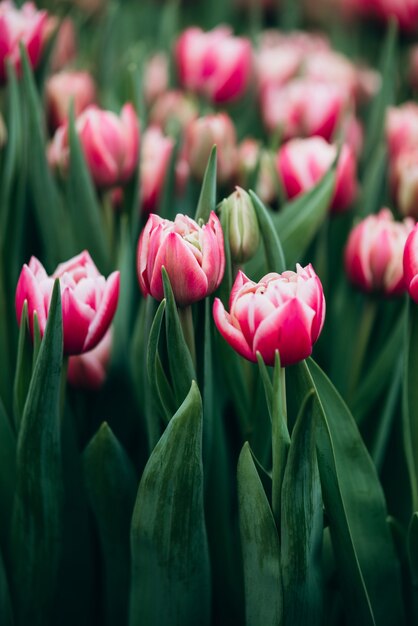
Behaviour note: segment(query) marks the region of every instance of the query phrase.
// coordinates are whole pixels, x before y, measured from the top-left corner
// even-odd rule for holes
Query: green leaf
[[[249,443],[244,443],[238,462],[238,500],[241,542],[242,547],[245,593],[246,626],[281,626],[283,622],[283,602],[280,560],[280,549],[278,535],[273,515],[251,454]]]
[[[195,216],[195,219],[198,223],[201,219],[205,224],[209,219],[211,211],[214,211],[216,206],[217,158],[217,150],[216,146],[213,146],[205,172]]]
[[[8,314],[10,310],[8,306],[9,302],[7,286],[8,273],[6,272],[6,268],[8,269],[7,263],[3,262],[3,258],[0,252],[0,351],[2,362],[2,366],[0,369],[0,397],[9,411],[11,409],[12,401],[12,381],[11,350],[11,331],[10,324],[11,320]]]
[[[219,290],[221,299],[225,306],[228,302],[234,279],[232,268],[231,252],[229,244],[229,208],[226,202],[222,203],[222,208],[220,218],[224,239],[225,269],[224,276]]]
[[[170,422],[147,463],[140,483],[132,521],[131,535],[132,571],[130,626],[141,626],[147,624],[169,624],[173,626],[204,626],[210,624],[210,576],[203,504],[203,472],[201,456],[202,424],[202,407],[200,395],[197,385],[194,381],[186,398]]]
[[[60,435],[60,397],[63,348],[61,304],[59,280],[55,280],[46,329],[30,385],[19,432],[17,452],[17,483],[13,514],[12,532],[14,561],[14,591],[19,616],[18,623],[48,624],[48,616],[53,598],[60,553],[60,541],[62,525],[62,469]]]
[[[418,511],[418,393],[418,388],[416,382],[416,377],[418,362],[418,306],[408,299],[407,302],[407,309],[408,313],[405,328],[404,346],[405,354],[405,363],[403,389],[403,430],[405,454],[407,462],[412,495],[413,511]]]
[[[24,408],[32,374],[32,366],[33,354],[32,341],[29,330],[27,301],[25,301],[22,312],[20,324],[17,359],[13,390],[14,396],[13,408],[16,432],[18,432]]]
[[[275,228],[271,217],[267,209],[263,203],[254,192],[250,190],[249,192],[257,217],[264,246],[267,269],[266,273],[273,272],[281,273],[286,270],[286,262],[280,239]]]
[[[407,541],[407,545],[410,567],[413,587],[415,588],[415,593],[418,586],[418,512],[414,512],[409,525]]]
[[[286,399],[285,369],[281,367],[279,352],[276,350],[273,375],[271,413],[272,433],[272,507],[278,529],[280,528],[281,500],[282,485],[287,461],[290,442],[290,438],[287,426]]]
[[[169,278],[165,268],[162,268],[162,273],[165,299],[167,304],[166,309],[166,331],[168,358],[171,377],[177,403],[177,406],[182,403],[189,391],[191,382],[196,378],[196,376],[190,352],[185,340],[180,321]]]
[[[327,217],[335,185],[335,168],[334,166],[313,189],[285,205],[280,212],[272,216],[273,222],[280,239],[287,264],[287,267],[292,267],[302,259],[314,237],[323,222]]]
[[[315,419],[313,415],[313,393],[310,393],[303,402],[294,428],[282,487],[281,510],[281,559],[285,623],[290,626],[321,625],[322,600],[321,556],[323,529],[322,499],[315,444]]]
[[[10,562],[10,535],[12,526],[11,524],[13,504],[16,486],[16,439],[8,416],[0,398],[0,518],[2,522],[0,525],[0,539],[2,552],[7,566]]]
[[[0,552],[0,613],[2,626],[14,626],[14,621],[12,607],[9,584],[7,578],[3,558]]]
[[[370,161],[366,165],[364,175],[363,189],[359,204],[359,209],[360,213],[363,217],[373,213],[377,213],[380,208],[385,205],[385,187],[387,179],[387,148],[384,142],[377,146]]]
[[[212,310],[212,302],[210,298],[206,298],[205,303],[204,334],[203,359],[203,417],[203,433],[204,459],[210,458],[213,460],[215,456],[212,444],[214,435],[215,396],[215,391],[212,352],[212,327],[213,323]]]
[[[386,520],[387,514],[384,496],[375,469],[352,417],[343,401],[327,377],[313,361],[309,359],[308,364],[302,363],[296,369],[302,396],[314,388],[316,395],[314,413],[318,424],[317,435],[317,455],[324,503],[330,527],[338,573],[348,619],[358,624],[400,625],[404,623],[398,563]]]
[[[107,424],[103,423],[84,451],[83,459],[85,482],[89,501],[94,513],[99,532],[104,570],[104,624],[114,624],[118,622],[125,622],[127,618],[130,575],[130,557],[129,534],[131,518],[136,494],[137,482],[133,466],[125,451]]]

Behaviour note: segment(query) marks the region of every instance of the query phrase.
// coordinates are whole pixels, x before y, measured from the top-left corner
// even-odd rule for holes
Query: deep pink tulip
[[[418,105],[413,102],[408,102],[398,107],[389,107],[386,118],[386,136],[388,145],[389,157],[392,159],[396,158],[401,152],[410,148],[415,148],[418,144]]]
[[[384,208],[376,215],[370,215],[355,226],[350,234],[345,251],[345,267],[347,275],[352,282],[366,292],[379,291],[389,296],[402,294],[405,289],[402,264],[403,252],[406,240],[414,225],[413,220],[408,218],[401,222],[395,222],[390,209]]]
[[[411,298],[418,304],[418,225],[415,226],[408,236],[405,244],[403,258],[404,284]]]
[[[45,89],[46,93],[48,116],[50,127],[54,130],[65,123],[68,117],[71,102],[73,101],[75,118],[77,117],[90,105],[96,100],[96,89],[94,81],[92,77],[88,72],[63,71],[52,76],[47,80]]]
[[[147,214],[157,211],[159,203],[164,186],[165,179],[169,166],[174,146],[174,139],[164,136],[160,129],[155,126],[146,129],[142,137],[142,145],[140,161],[140,173],[141,211]]]
[[[324,324],[325,312],[325,300],[321,282],[310,264],[304,268],[297,264],[296,272],[286,271],[281,274],[273,273],[267,274],[258,283],[252,282],[242,271],[238,273],[230,295],[229,305],[230,313],[226,312],[222,302],[217,298],[214,303],[213,312],[215,323],[220,333],[237,352],[249,360],[256,362],[256,353],[259,351],[266,365],[274,365],[275,351],[279,350],[281,366],[291,365],[310,356],[313,345],[318,338]]]
[[[23,266],[17,285],[15,303],[18,322],[20,324],[23,306],[26,299],[28,306],[30,329],[33,334],[33,315],[36,310],[41,336],[43,336],[47,320],[54,279],[60,278],[64,342],[64,354],[71,355],[81,354],[93,349],[106,333],[116,311],[119,293],[119,272],[114,272],[106,279],[99,273],[88,252],[84,251],[68,261],[59,265],[52,276],[48,276],[43,266],[38,259],[32,257],[28,265]]]
[[[132,176],[138,163],[139,147],[139,122],[132,104],[128,103],[122,109],[120,116],[112,112],[102,110],[94,105],[89,106],[76,120],[76,128],[87,163],[94,183],[99,187],[111,187],[128,181]],[[68,166],[69,158],[69,143],[68,122],[58,128],[49,147],[48,158],[51,165],[65,172]]]
[[[418,0],[374,0],[377,14],[382,18],[386,20],[394,19],[398,22],[400,29],[410,33],[416,32],[418,28]]]
[[[328,143],[321,137],[313,137],[305,139],[294,139],[285,144],[278,152],[276,163],[277,171],[285,192],[289,199],[307,191],[315,186],[330,168],[337,154],[337,147]],[[357,191],[356,170],[356,164],[353,152],[349,146],[345,144],[342,148],[337,166],[335,188],[330,210],[336,213],[344,211],[350,206],[354,199]]]
[[[3,0],[0,4],[0,82],[4,82],[7,76],[6,63],[9,60],[17,73],[20,74],[21,68],[21,61],[19,45],[22,43],[26,49],[31,66],[35,69],[40,60],[42,52],[44,40],[44,33],[47,26],[48,16],[46,11],[37,11],[35,5],[30,2],[25,3],[20,9],[16,8],[13,2],[9,0]]]
[[[175,55],[181,84],[187,89],[204,95],[215,103],[224,103],[239,99],[247,89],[252,72],[252,49],[249,39],[238,37],[234,37],[228,27],[222,26],[208,32],[203,32],[200,28],[194,27],[185,30],[179,38],[176,45]]]
[[[137,257],[138,278],[141,290],[145,296],[149,294],[158,300],[162,300],[164,296],[161,268],[164,266],[169,276],[175,299],[179,306],[185,306],[202,299],[217,289],[223,277],[225,264],[223,235],[221,225],[216,215],[212,212],[207,224],[200,226],[192,219],[184,215],[178,214],[173,222],[151,214],[139,239]]]
[[[104,384],[107,374],[107,370],[110,358],[112,342],[112,331],[109,329],[96,347],[91,350],[80,355],[70,356],[68,364],[67,379],[71,386],[84,389],[97,390]]]

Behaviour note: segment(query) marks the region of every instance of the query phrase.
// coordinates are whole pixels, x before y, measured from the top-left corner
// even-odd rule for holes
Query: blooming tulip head
[[[389,209],[384,208],[376,215],[370,215],[354,227],[350,234],[345,251],[345,266],[347,274],[352,282],[366,292],[378,291],[388,296],[398,295],[404,292],[405,288],[402,264],[403,252],[406,240],[414,225],[413,220],[408,218],[401,222],[395,222]]]
[[[278,175],[282,182],[283,188],[288,198],[292,198],[313,188],[330,168],[337,154],[337,147],[328,143],[321,137],[314,137],[305,139],[294,139],[285,144],[278,152],[276,164]],[[356,170],[356,165],[352,149],[346,143],[341,150],[336,170],[336,180],[333,199],[331,205],[331,212],[337,213],[346,210],[354,200],[357,191]]]
[[[123,107],[119,117],[113,112],[101,110],[95,105],[89,106],[76,120],[75,124],[83,152],[94,183],[99,187],[111,187],[128,181],[133,174],[137,165],[139,152],[139,122],[133,106],[128,103]],[[49,147],[48,156],[51,165],[65,172],[68,166],[69,158],[69,130],[68,122],[58,128]]]
[[[68,362],[67,379],[72,387],[93,390],[99,389],[105,382],[111,352],[112,340],[112,332],[110,327],[99,343],[91,350],[82,354],[71,356]]]
[[[35,68],[38,64],[40,60],[44,41],[44,33],[47,26],[48,14],[44,11],[37,11],[35,5],[30,2],[25,3],[20,9],[16,8],[13,2],[9,0],[3,0],[0,4],[0,82],[5,82],[7,74],[6,67],[7,61],[10,61],[17,73],[20,73],[21,67],[21,59],[19,46],[21,42],[26,49],[31,66]]]
[[[166,175],[169,165],[174,146],[174,139],[164,136],[160,129],[155,126],[146,128],[142,138],[142,145],[140,161],[140,172],[141,208],[142,212],[149,214],[152,210],[156,212],[163,188]]]
[[[177,42],[175,54],[180,81],[185,88],[207,96],[213,103],[223,103],[235,100],[242,96],[247,88],[252,71],[252,51],[250,41],[244,38],[232,36],[230,29],[226,27],[220,27],[205,33],[199,28],[193,27],[184,31]]]
[[[74,112],[76,118],[90,105],[95,101],[96,95],[96,90],[94,81],[91,75],[87,72],[63,71],[50,77],[46,84],[46,92],[48,115],[51,128],[55,129],[65,123],[69,113],[71,103],[73,100]]]
[[[20,324],[24,302],[27,301],[30,329],[33,334],[33,316],[36,311],[41,337],[44,333],[48,315],[54,280],[58,278],[60,282],[62,309],[64,344],[64,353],[68,355],[76,355],[92,350],[100,341],[108,329],[116,310],[119,293],[119,272],[113,272],[107,280],[99,273],[88,252],[85,251],[68,261],[59,265],[52,276],[48,276],[42,264],[33,256],[28,264],[23,266],[17,285],[15,303],[18,322]]]
[[[268,274],[257,283],[253,282],[243,273],[239,271],[231,292],[228,313],[219,299],[215,299],[213,310],[215,323],[220,333],[237,352],[249,360],[256,363],[258,351],[267,365],[274,365],[275,351],[279,350],[281,366],[291,365],[310,356],[314,344],[318,338],[323,326],[325,315],[325,300],[321,282],[310,264],[304,268],[297,264],[296,272],[286,271],[281,274],[273,273]]]
[[[405,244],[403,258],[404,284],[411,298],[418,304],[418,224],[413,229],[409,234]]]
[[[223,233],[219,220],[212,211],[207,225],[200,226],[192,219],[184,215],[178,214],[173,222],[151,213],[144,229],[141,234],[138,245],[137,264],[140,288],[145,296],[149,294],[161,301],[164,297],[162,275],[162,266],[167,271],[176,301],[179,306],[185,306],[202,299],[217,289],[223,277],[225,264]]]

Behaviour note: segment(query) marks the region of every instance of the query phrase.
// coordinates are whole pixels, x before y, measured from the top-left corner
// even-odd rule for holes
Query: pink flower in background
[[[286,271],[281,274],[273,273],[267,274],[257,283],[250,280],[243,272],[239,271],[232,289],[229,302],[229,314],[217,297],[214,302],[213,313],[216,326],[223,337],[237,352],[249,360],[256,362],[256,353],[259,351],[266,365],[274,365],[275,351],[279,350],[282,367],[291,365],[310,356],[314,344],[317,340],[324,324],[325,314],[325,300],[321,282],[310,264],[304,268],[297,264],[296,272]]]
[[[49,63],[50,71],[57,72],[73,61],[77,55],[77,40],[74,22],[69,18],[65,18],[60,23],[58,18],[54,16],[49,16],[46,29],[44,33],[44,41],[47,42],[51,37],[55,35],[55,31],[58,31],[56,35]]]
[[[139,147],[139,122],[133,106],[129,102],[123,108],[119,117],[113,112],[101,110],[95,105],[89,106],[76,120],[76,128],[90,173],[95,184],[99,187],[111,187],[128,181],[132,176],[138,163]],[[58,128],[49,147],[48,158],[51,165],[65,172],[69,162],[69,141],[68,122]]]
[[[73,101],[75,118],[77,117],[90,105],[96,100],[96,89],[94,81],[92,77],[88,72],[63,71],[52,76],[47,80],[45,89],[47,105],[48,117],[51,128],[55,129],[65,123],[68,117],[71,102]]]
[[[156,125],[165,131],[171,126],[183,129],[187,127],[190,122],[198,117],[198,111],[196,103],[188,96],[183,92],[179,90],[172,90],[164,92],[158,96],[153,104],[149,113],[149,120],[152,125]]]
[[[252,52],[250,41],[246,38],[234,37],[230,29],[224,25],[204,33],[200,28],[194,27],[186,29],[179,38],[176,45],[175,55],[180,82],[186,88],[206,96],[212,101],[217,104],[229,102],[238,99],[247,89],[253,69]]]
[[[373,0],[376,7],[377,14],[386,20],[389,20],[393,18],[398,22],[400,29],[410,33],[418,31],[418,0]]]
[[[100,388],[104,383],[106,379],[112,344],[112,332],[110,328],[95,348],[80,355],[71,356],[68,362],[67,379],[70,385],[77,388],[96,390]]]
[[[246,188],[254,188],[257,195],[265,204],[269,204],[274,200],[277,195],[277,189],[278,183],[275,168],[275,155],[272,151],[262,148],[259,142],[251,138],[247,138],[238,145],[237,176],[237,181],[240,186]],[[254,180],[254,174],[258,166],[258,171],[256,180]]]
[[[50,277],[38,259],[32,257],[28,265],[23,266],[17,285],[15,302],[17,318],[20,323],[24,302],[27,300],[30,329],[33,334],[33,314],[37,313],[41,336],[43,336],[47,321],[54,280],[59,277],[60,283],[62,308],[64,343],[64,354],[71,355],[79,354],[92,350],[100,341],[108,329],[116,310],[119,293],[119,272],[114,272],[106,279],[98,271],[88,252],[86,251],[59,265]]]
[[[355,285],[368,292],[379,291],[389,296],[402,294],[405,289],[402,262],[404,247],[408,236],[414,226],[413,220],[408,218],[401,222],[395,222],[390,209],[384,208],[376,215],[370,215],[355,226],[350,234],[345,251],[345,267],[348,277]]]
[[[418,225],[415,226],[408,236],[405,244],[403,258],[404,284],[411,298],[418,304]]]
[[[418,145],[417,147],[404,150],[391,162],[391,177],[392,191],[398,208],[402,215],[411,216],[416,220],[418,219]]]
[[[167,91],[169,83],[169,60],[167,55],[163,53],[157,53],[148,60],[145,67],[144,80],[144,85],[143,85],[145,101],[149,104],[155,101],[157,97],[163,94]]]
[[[418,146],[418,104],[412,102],[408,102],[398,107],[389,107],[387,112],[386,121],[386,136],[388,144],[389,156],[393,160],[399,153],[412,147]]]
[[[150,126],[146,129],[142,137],[142,145],[140,161],[140,181],[141,203],[141,211],[147,214],[157,210],[163,189],[165,180],[174,146],[174,139],[164,136],[159,128]]]
[[[46,11],[37,11],[35,5],[30,2],[25,3],[19,10],[10,0],[3,0],[0,4],[0,82],[5,82],[7,75],[6,62],[10,62],[18,74],[20,74],[21,68],[21,61],[19,45],[22,43],[26,49],[31,67],[36,68],[40,60],[42,52],[44,40],[44,32],[47,26],[48,16]]]
[[[225,264],[223,233],[219,220],[212,211],[207,224],[200,226],[192,219],[184,215],[178,214],[173,222],[151,214],[141,235],[138,244],[137,263],[139,283],[142,292],[145,296],[149,294],[158,300],[162,300],[164,296],[161,267],[167,270],[176,302],[180,306],[185,306],[202,299],[217,289],[223,277]]]
[[[319,137],[304,139],[295,139],[288,142],[279,150],[276,161],[277,172],[286,194],[289,199],[307,191],[316,185],[330,168],[337,155],[337,147],[328,143]],[[335,213],[345,211],[352,203],[357,193],[356,162],[351,148],[347,145],[343,145],[339,158],[336,171],[336,182],[330,210]]]

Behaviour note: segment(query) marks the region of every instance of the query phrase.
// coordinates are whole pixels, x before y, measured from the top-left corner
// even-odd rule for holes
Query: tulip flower
[[[196,104],[193,99],[188,96],[183,92],[179,90],[171,90],[159,95],[154,102],[149,113],[149,120],[152,125],[156,125],[166,131],[173,126],[177,129],[179,126],[182,130],[186,129],[190,122],[198,117],[198,110]]]
[[[388,149],[390,158],[394,159],[402,152],[418,145],[418,105],[413,102],[408,102],[398,107],[389,107],[387,112],[386,121],[386,137],[388,145]]]
[[[145,67],[144,78],[144,97],[147,104],[150,104],[155,101],[158,96],[162,95],[167,91],[169,83],[169,60],[167,55],[163,53],[157,53],[148,60]]]
[[[287,197],[292,198],[313,188],[330,168],[337,154],[337,147],[328,143],[320,137],[311,137],[313,138],[291,140],[279,150],[276,162],[277,171]],[[357,191],[356,170],[356,165],[353,153],[350,147],[346,144],[342,147],[336,171],[336,180],[334,194],[331,204],[331,212],[337,213],[346,210],[354,200]]]
[[[418,304],[418,224],[413,229],[409,234],[405,244],[403,258],[404,284],[411,298]]]
[[[278,184],[275,168],[275,156],[273,152],[261,147],[257,140],[250,138],[246,138],[238,145],[237,172],[237,181],[239,185],[245,188],[255,187],[255,191],[258,197],[266,204],[271,204],[276,197]],[[258,167],[256,182],[254,182],[254,175]]]
[[[95,101],[96,95],[96,90],[94,81],[91,75],[87,72],[63,71],[52,76],[47,80],[45,90],[47,103],[48,117],[51,128],[55,129],[66,122],[70,109],[71,102],[73,102],[75,118],[77,117],[90,105]]]
[[[199,28],[193,27],[184,31],[177,41],[175,53],[180,81],[185,88],[206,96],[214,103],[225,103],[238,99],[246,91],[252,72],[252,51],[250,41],[245,38],[234,37],[228,27],[219,27],[206,33]]]
[[[212,211],[208,223],[200,227],[193,219],[179,213],[173,222],[151,213],[139,240],[137,255],[137,263],[139,283],[144,296],[151,295],[158,300],[162,300],[164,296],[161,267],[165,268],[169,277],[177,305],[183,307],[202,299],[217,289],[223,277],[225,264],[223,233],[219,220]]]
[[[123,107],[119,118],[114,112],[100,110],[97,106],[91,104],[76,120],[75,125],[89,170],[95,184],[99,187],[111,187],[128,181],[132,176],[138,163],[139,147],[139,122],[133,106],[129,103]],[[58,128],[49,147],[48,158],[51,166],[65,172],[68,167],[69,159],[69,133],[68,122]]]
[[[57,17],[52,16],[48,18],[46,31],[44,35],[44,40],[47,41],[56,33],[54,44],[49,63],[50,70],[55,73],[61,70],[75,59],[77,55],[77,38],[74,23],[70,18],[64,18],[60,24]]]
[[[114,272],[106,279],[98,271],[88,252],[85,251],[58,266],[52,276],[48,276],[43,266],[37,258],[32,257],[28,265],[24,264],[17,284],[15,302],[18,323],[20,324],[24,302],[27,301],[30,330],[33,335],[33,316],[36,311],[41,336],[43,336],[47,321],[54,280],[58,278],[60,282],[63,321],[64,355],[75,355],[90,351],[98,344],[108,329],[116,310],[119,293],[119,272]]]
[[[98,390],[105,382],[109,362],[112,343],[112,331],[109,329],[96,347],[89,351],[79,355],[70,356],[68,363],[67,378],[70,385],[76,388]]]
[[[392,161],[390,170],[391,176],[392,191],[396,202],[397,207],[403,216],[410,216],[418,220],[418,146],[404,150]]]
[[[44,42],[44,33],[47,26],[48,16],[46,11],[37,11],[35,5],[30,2],[26,2],[19,10],[11,0],[3,0],[0,4],[0,82],[5,82],[7,75],[6,66],[7,60],[11,63],[18,75],[21,70],[21,60],[19,44],[22,43],[26,49],[31,67],[36,68],[40,60]]]
[[[402,259],[406,240],[414,225],[414,221],[408,218],[401,222],[395,222],[390,209],[384,208],[376,215],[370,215],[355,226],[350,234],[345,251],[345,267],[347,275],[352,282],[366,292],[378,291],[390,296],[402,294],[405,289],[403,277]]]
[[[258,283],[252,282],[241,270],[237,276],[230,295],[228,314],[219,298],[215,299],[213,313],[216,326],[223,337],[240,355],[253,362],[257,362],[258,351],[267,365],[274,365],[275,351],[279,350],[281,366],[285,367],[307,358],[312,352],[312,347],[317,340],[323,327],[325,315],[325,300],[321,283],[311,265],[304,267],[297,265],[296,272],[286,271],[281,274],[273,273],[267,274]]]
[[[142,138],[142,145],[140,161],[140,171],[141,211],[147,214],[157,210],[159,201],[163,190],[165,178],[169,165],[174,146],[174,140],[169,137],[165,137],[158,127],[148,127],[145,131]]]

